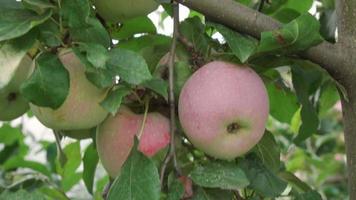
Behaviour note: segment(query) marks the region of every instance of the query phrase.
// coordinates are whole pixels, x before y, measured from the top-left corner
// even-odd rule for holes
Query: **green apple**
[[[116,23],[119,22],[123,22],[126,20],[141,16],[144,16],[155,10],[158,6],[159,4],[154,0],[95,0],[94,3],[96,9],[100,16],[104,18],[105,20]]]
[[[60,60],[69,73],[70,82],[69,93],[62,105],[57,109],[53,109],[46,107],[40,107],[30,103],[30,107],[33,113],[39,120],[43,124],[49,128],[57,130],[76,130],[89,129],[95,127],[105,119],[108,114],[109,113],[100,106],[100,102],[105,98],[108,91],[107,89],[99,89],[86,78],[85,71],[85,66],[71,49],[62,49],[58,55]]]
[[[269,103],[266,89],[262,80],[251,68],[221,61],[214,61],[203,66],[192,75],[185,84],[180,95],[178,108],[179,118],[183,129],[190,142],[208,155],[221,159],[230,160],[242,155],[249,151],[262,137],[265,131],[265,127],[269,111]]]
[[[68,137],[79,140],[86,139],[90,138],[95,135],[96,131],[96,127],[89,129],[73,130],[69,130],[61,131],[61,134]]]
[[[29,56],[25,54],[13,56],[5,55],[4,54],[3,50],[0,54],[0,84],[1,82],[0,91],[0,121],[7,121],[12,120],[24,114],[29,108],[29,104],[27,100],[20,94],[20,87],[22,83],[26,80],[32,71],[33,67],[32,60]]]

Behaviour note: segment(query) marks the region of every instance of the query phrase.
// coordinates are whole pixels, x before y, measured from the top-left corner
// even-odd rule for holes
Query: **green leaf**
[[[61,14],[63,18],[63,20],[67,23],[69,27],[74,28],[80,28],[86,25],[86,23],[88,20],[90,12],[90,6],[88,1],[76,0],[62,0],[61,3]]]
[[[120,44],[119,42],[118,47],[125,49],[130,50],[137,52],[138,52],[145,47],[151,46],[164,45],[169,45],[171,41],[171,38],[167,36],[156,34],[158,35],[146,35],[136,38],[131,38],[128,40],[120,41]]]
[[[54,21],[50,20],[49,20],[44,23],[38,26],[39,34],[39,39],[42,43],[43,42],[50,47],[54,47],[62,45],[61,44],[61,34],[58,26]]]
[[[152,76],[149,70],[145,60],[142,56],[132,51],[124,49],[119,48],[115,48],[108,53],[110,57],[108,61],[108,66],[112,71],[117,73],[120,77],[120,79],[121,79],[130,84],[137,85],[138,85],[152,78]]]
[[[160,78],[153,78],[151,79],[146,81],[141,85],[152,90],[163,97],[167,100],[168,100],[168,87],[169,87],[168,83],[164,80]]]
[[[326,114],[340,99],[340,97],[336,87],[332,82],[328,82],[322,86],[321,91],[319,103],[319,115],[322,116]]]
[[[0,129],[0,143],[1,143],[5,145],[12,145],[17,141],[23,138],[24,137],[20,129],[18,128],[11,127],[9,124],[4,124]]]
[[[274,137],[271,132],[266,131],[263,136],[263,137],[259,142],[254,148],[253,150],[257,155],[265,166],[273,172],[278,172],[280,167],[280,149],[274,138]]]
[[[105,47],[99,44],[93,43],[84,43],[79,45],[79,48],[81,52],[85,52],[87,60],[91,63],[92,66],[96,68],[100,68],[105,69],[106,67],[106,63],[109,58],[108,51]]]
[[[301,111],[301,115],[302,123],[299,129],[299,134],[293,141],[298,144],[303,141],[314,133],[316,133],[319,123],[318,116],[314,107],[312,103],[309,99],[309,96],[313,90],[312,84],[317,84],[319,80],[318,79],[317,74],[313,74],[313,72],[308,73],[297,67],[292,67],[292,79],[294,88],[295,88],[298,99],[302,106]]]
[[[130,155],[124,164],[120,174],[115,180],[109,192],[108,196],[108,200],[115,200],[119,199],[132,200],[158,200],[160,197],[160,183],[158,171],[153,161],[145,156],[137,150],[137,138],[135,144],[131,151]]]
[[[51,173],[48,168],[44,165],[38,162],[26,160],[20,157],[12,157],[8,160],[7,160],[3,166],[3,167],[5,170],[9,170],[19,168],[26,168],[31,169],[35,171],[39,172],[48,177],[51,177]]]
[[[206,35],[205,30],[205,26],[198,17],[194,17],[192,18],[188,18],[180,24],[179,28],[180,32],[188,41],[192,43],[195,51],[199,52],[203,55],[206,55],[208,51],[209,47],[209,37]]]
[[[269,97],[270,109],[270,114],[276,119],[281,122],[288,123],[290,123],[295,112],[298,110],[299,106],[297,99],[294,93],[290,91],[291,90],[280,85],[282,84],[278,82],[274,83],[272,82],[266,85]],[[281,109],[281,105],[283,105],[283,109]]]
[[[292,173],[287,171],[283,171],[285,172],[280,172],[278,175],[279,177],[290,184],[293,188],[299,192],[305,192],[313,190],[307,184],[299,179],[299,178]]]
[[[136,34],[141,33],[148,33],[155,34],[156,30],[155,26],[151,20],[146,16],[142,16],[144,17],[139,17],[125,21],[123,23],[119,28],[119,30],[115,30],[112,34],[113,39],[121,40],[126,39],[132,37]]]
[[[59,59],[58,56],[50,53],[42,53],[36,60],[36,66],[35,70],[29,79],[25,81],[21,88],[22,94],[31,102],[36,105],[45,107],[49,107],[54,109],[59,108],[66,98],[68,94],[69,88],[69,72],[65,68]]]
[[[64,148],[64,153],[67,159],[64,166],[60,167],[59,161],[57,159],[57,169],[62,178],[61,183],[63,190],[67,192],[68,191],[76,184],[80,181],[82,177],[82,173],[78,173],[77,170],[81,163],[81,157],[80,144],[79,142],[75,142],[68,145]]]
[[[130,94],[131,90],[131,89],[127,87],[121,86],[110,92],[107,96],[100,104],[103,108],[109,112],[114,116],[120,107],[121,105],[122,99],[129,94]]]
[[[208,25],[210,25],[217,29],[218,32],[222,34],[231,49],[234,54],[242,63],[246,62],[251,55],[255,52],[257,46],[257,42],[251,38],[246,37],[224,26],[220,24],[210,22]]]
[[[176,177],[175,179],[173,174],[169,174],[172,175],[173,175],[173,180],[169,181],[171,180],[167,181],[169,182],[168,189],[168,195],[167,200],[180,200],[182,199],[184,195],[185,189],[183,183],[178,179]],[[170,177],[171,179],[171,176]]]
[[[259,194],[265,197],[269,197],[271,198],[279,196],[284,190],[286,188],[287,184],[287,183],[282,180],[276,175],[263,165],[261,161],[255,156],[252,155],[243,160],[240,164],[240,165],[245,172],[250,182],[249,186]]]
[[[186,82],[190,77],[193,73],[192,67],[188,62],[184,61],[180,61],[175,63],[174,80],[174,92],[177,98],[178,98],[181,91],[183,87]]]
[[[257,50],[257,52],[262,53],[276,52],[281,53],[288,53],[305,50],[315,45],[319,44],[323,40],[319,33],[320,24],[314,17],[309,14],[304,14],[299,17],[291,22],[283,26],[283,28],[275,31],[263,32],[261,35],[261,40]]]
[[[21,2],[17,1],[9,0],[2,0],[1,3],[2,8],[7,9],[15,9],[13,8],[17,9],[22,8],[22,6]]]
[[[336,10],[334,9],[328,9],[322,12],[321,11],[320,19],[321,29],[320,27],[320,32],[323,37],[330,42],[335,43],[336,39],[335,37],[336,37],[337,21],[337,17]]]
[[[232,200],[234,196],[232,192],[228,190],[214,189],[204,189],[200,187],[195,191],[194,190],[194,195],[192,199],[193,200]]]
[[[85,151],[83,159],[83,164],[84,168],[83,175],[83,180],[87,189],[90,194],[93,194],[93,189],[95,174],[96,169],[99,159],[98,154],[95,148],[93,143],[89,145]]]
[[[223,162],[213,162],[203,166],[199,166],[193,169],[193,170],[190,174],[191,179],[192,177],[193,182],[200,186],[211,188],[218,188],[230,190],[235,190],[243,188],[249,185],[249,181],[246,176],[243,170],[233,163]]]
[[[91,69],[86,71],[86,76],[89,81],[99,88],[107,88],[111,86],[113,86],[113,77],[112,72],[106,69]]]
[[[70,200],[62,190],[61,192],[58,188],[48,187],[43,187],[39,189],[40,192],[44,194],[48,197],[52,197],[49,199],[62,200]]]
[[[47,9],[51,9],[55,8],[55,6],[47,0],[23,0],[22,2],[25,7],[29,9],[33,10],[38,13],[40,14],[44,13]]]
[[[322,198],[320,194],[318,192],[314,191],[311,191],[301,194],[296,195],[295,200],[322,200]]]
[[[35,39],[31,33],[30,33],[18,38],[0,43],[0,89],[4,88],[10,81],[14,75],[19,66],[20,63],[26,54],[29,49],[34,45]],[[29,69],[32,66],[28,66]]]
[[[44,13],[40,15],[38,15],[35,13],[31,11],[23,9],[8,9],[1,7],[0,8],[0,41],[2,41],[11,39],[16,38],[25,34],[31,30],[33,28],[38,25],[43,23],[44,22],[52,15],[52,11],[48,10]]]
[[[46,200],[45,196],[42,194],[36,191],[29,192],[25,190],[22,189],[15,192],[6,191],[1,193],[0,198],[0,200],[24,200],[22,199],[31,200]]]
[[[70,28],[70,33],[72,37],[73,41],[77,42],[101,44],[103,46],[107,48],[109,47],[111,42],[110,37],[108,33],[104,27],[100,22],[100,21],[93,17],[90,17],[84,25],[79,27]],[[82,1],[85,2],[87,1]]]

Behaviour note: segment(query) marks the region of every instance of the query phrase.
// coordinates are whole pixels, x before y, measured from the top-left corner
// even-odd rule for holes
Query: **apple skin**
[[[178,108],[179,118],[183,129],[190,142],[199,149],[211,156],[219,159],[230,160],[242,155],[249,151],[262,137],[264,133],[269,111],[269,104],[267,91],[262,80],[251,68],[221,61],[213,61],[203,66],[192,75],[185,84],[180,95]]]
[[[95,0],[94,3],[95,6],[97,11],[101,17],[108,21],[116,23],[119,22],[123,22],[126,20],[141,16],[144,16],[155,10],[158,6],[159,4],[154,0],[99,0]]]
[[[62,63],[69,73],[70,83],[69,93],[62,105],[57,109],[53,109],[45,107],[40,107],[30,103],[30,107],[33,113],[39,120],[43,124],[49,128],[57,130],[77,130],[93,128],[103,121],[109,113],[101,107],[99,103],[105,98],[108,90],[106,89],[99,89],[88,80],[85,75],[85,66],[73,52],[69,49],[64,49],[59,52],[59,58]]]
[[[143,115],[137,115],[124,106],[121,107],[115,116],[109,116],[103,123],[98,126],[97,131],[96,140],[99,157],[103,165],[110,177],[115,178],[120,172],[122,166],[128,157],[134,143],[134,137],[140,133],[143,120]],[[139,139],[138,149],[144,154],[149,157],[153,156],[168,145],[170,141],[169,126],[169,119],[158,113],[148,113],[146,119],[144,129]]]
[[[79,140],[86,139],[90,138],[95,135],[96,131],[96,127],[95,127],[91,129],[69,130],[67,130],[61,131],[61,134],[65,136],[70,137],[70,138]]]
[[[26,54],[19,63],[17,68],[13,76],[6,86],[0,90],[0,121],[9,121],[14,119],[22,115],[29,110],[29,104],[27,100],[20,94],[20,87],[23,82],[28,78],[31,73],[33,68],[32,59]]]

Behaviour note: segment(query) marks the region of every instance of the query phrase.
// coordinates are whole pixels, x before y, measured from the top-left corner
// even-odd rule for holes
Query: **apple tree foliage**
[[[335,9],[333,0],[271,0],[267,1],[235,0],[244,5],[273,17],[284,24],[281,28],[262,33],[260,40],[239,33],[217,22],[210,21],[197,11],[190,10],[189,17],[179,24],[179,36],[175,69],[174,95],[178,98],[182,86],[192,73],[204,64],[212,60],[220,59],[249,65],[262,77],[268,91],[270,106],[270,115],[264,137],[248,154],[231,161],[222,161],[207,156],[189,143],[179,125],[175,137],[175,150],[179,174],[171,162],[166,165],[166,172],[162,178],[160,173],[166,151],[160,153],[152,158],[148,158],[134,148],[116,180],[111,180],[103,173],[96,150],[94,137],[83,142],[72,140],[61,149],[54,142],[43,140],[29,142],[33,133],[24,130],[21,123],[2,123],[0,130],[0,199],[54,199],[58,200],[75,199],[85,194],[89,199],[103,199],[103,192],[108,200],[121,199],[151,200],[166,199],[222,200],[239,199],[290,199],[307,200],[330,199],[347,199],[345,169],[345,159],[340,110],[337,109],[338,91],[343,91],[342,87],[317,65],[294,55],[325,40],[335,42]],[[106,98],[100,105],[114,115],[122,103],[134,104],[138,111],[143,111],[145,107],[142,99],[150,98],[150,109],[162,112],[169,112],[167,69],[159,60],[170,50],[172,37],[157,33],[157,28],[146,15],[117,24],[107,22],[97,15],[90,0],[0,0],[0,49],[5,44],[12,44],[19,52],[32,51],[36,66],[34,74],[22,86],[21,92],[31,103],[56,109],[62,104],[68,93],[68,75],[55,54],[59,48],[70,47],[86,66],[86,77],[99,88],[112,87],[114,77],[119,77],[119,87],[110,90]],[[170,1],[161,1],[164,10],[160,15],[160,23],[173,16]],[[47,161],[36,161],[29,154],[34,142],[41,147],[36,153],[44,153]],[[317,3],[317,10],[314,16],[307,12]],[[1,74],[6,66],[0,66]],[[220,33],[222,40],[215,39]],[[27,116],[34,117],[28,111]]]

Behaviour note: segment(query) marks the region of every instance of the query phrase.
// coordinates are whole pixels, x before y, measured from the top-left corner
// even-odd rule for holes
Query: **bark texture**
[[[351,62],[346,58],[349,57],[350,58],[355,57],[356,45],[356,0],[337,0],[336,5],[338,20],[338,44],[339,49],[346,49],[349,51],[344,53],[348,56],[344,59],[346,70],[349,75],[342,80],[346,89],[348,93],[348,101],[345,99],[342,100],[342,104],[344,125],[344,134],[346,147],[347,163],[348,169],[349,191],[350,199],[356,199],[356,62],[352,61]]]

